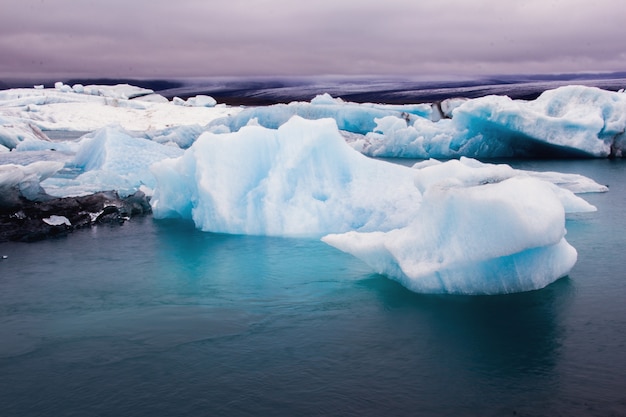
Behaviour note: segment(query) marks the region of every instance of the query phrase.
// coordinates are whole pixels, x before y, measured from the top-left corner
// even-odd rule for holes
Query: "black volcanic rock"
[[[43,201],[32,201],[20,196],[16,199],[5,200],[0,208],[0,242],[7,241],[34,241],[56,236],[66,235],[76,229],[90,227],[95,224],[121,224],[132,217],[145,215],[151,213],[151,208],[147,196],[141,191],[122,199],[115,191],[96,193],[89,196],[60,198],[49,198]]]

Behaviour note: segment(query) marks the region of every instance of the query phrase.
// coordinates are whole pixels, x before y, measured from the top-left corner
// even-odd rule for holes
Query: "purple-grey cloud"
[[[622,21],[626,13],[626,3],[621,0],[524,0],[515,2],[447,0],[432,2],[397,0],[384,1],[320,0],[313,2],[296,2],[289,0],[181,0],[177,1],[149,0],[22,0],[0,6],[0,76],[104,76],[169,77],[231,75],[397,74],[406,75],[445,73],[453,75],[495,73],[601,71],[624,70],[626,59],[625,30]]]

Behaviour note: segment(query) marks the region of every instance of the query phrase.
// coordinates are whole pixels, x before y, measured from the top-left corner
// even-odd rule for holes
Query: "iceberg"
[[[511,178],[498,183],[470,186],[431,186],[426,192],[419,212],[405,227],[387,232],[331,234],[324,237],[323,241],[364,261],[377,272],[396,280],[411,290],[422,293],[493,294],[526,291],[544,287],[559,278],[568,274],[577,259],[576,250],[565,241],[565,211],[559,198],[547,183],[533,178]]]
[[[67,164],[79,174],[74,177],[55,177],[44,180],[41,184],[48,194],[57,197],[81,196],[101,191],[115,190],[123,198],[140,191],[150,194],[156,184],[155,179],[150,170],[151,164],[160,160],[179,156],[183,151],[177,147],[167,146],[146,139],[134,137],[119,127],[107,127],[85,136],[80,142],[72,161]]]
[[[367,158],[351,149],[343,140],[333,119],[308,120],[295,116],[276,129],[250,125],[228,134],[205,133],[179,158],[162,160],[151,167],[157,183],[151,204],[155,218],[180,217],[190,219],[203,231],[236,234],[321,237],[324,242],[361,259],[376,271],[398,281],[411,290],[430,293],[489,294],[524,291],[541,288],[568,273],[576,261],[576,251],[565,239],[565,213],[592,211],[596,209],[573,192],[604,192],[607,188],[579,175],[525,172],[503,165],[485,164],[468,158],[446,162],[428,161],[411,168]]]
[[[205,95],[198,95],[188,98],[186,101],[178,97],[174,97],[173,102],[174,104],[179,105],[191,107],[213,107],[218,103],[213,97]]]
[[[545,173],[516,170],[507,165],[486,164],[466,158],[444,162],[432,161],[416,164],[415,186],[424,194],[419,214],[404,227],[387,232],[330,234],[324,237],[323,241],[361,259],[377,272],[393,278],[414,291],[425,293],[486,294],[517,292],[542,288],[569,272],[576,261],[576,250],[565,241],[565,214],[570,213],[596,211],[594,207],[573,193],[606,192],[608,188],[577,174]]]
[[[26,140],[49,141],[48,137],[37,127],[35,125],[19,120],[3,120],[0,116],[0,146],[8,150],[14,149],[22,142]]]
[[[52,161],[38,161],[26,165],[8,164],[0,165],[0,209],[14,205],[21,198],[26,198],[30,200],[36,200],[40,197],[45,194],[40,184],[44,180],[52,176],[62,169],[64,165],[62,162]]]
[[[411,168],[373,160],[355,152],[346,145],[333,120],[327,119],[312,121],[295,116],[277,129],[269,129],[259,126],[247,126],[234,133],[224,134],[204,133],[180,158],[164,160],[153,165],[151,169],[158,183],[151,202],[155,218],[178,217],[192,219],[200,230],[223,233],[284,236],[320,236],[335,231],[362,230],[390,230],[404,224],[406,216],[416,211],[422,195],[413,184]]]
[[[546,91],[534,101],[513,100],[505,96],[490,96],[469,100],[459,100],[449,103],[444,112],[445,118],[438,120],[419,118],[411,122],[392,115],[376,119],[376,128],[361,137],[352,138],[352,147],[368,155],[381,157],[436,158],[456,158],[463,156],[486,158],[523,157],[622,157],[625,149],[626,137],[626,94],[581,86],[568,86]]]

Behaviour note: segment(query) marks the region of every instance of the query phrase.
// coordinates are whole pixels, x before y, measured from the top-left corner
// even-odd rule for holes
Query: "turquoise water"
[[[626,246],[626,162],[594,161],[530,161],[515,163],[522,168],[582,173],[610,186],[610,193],[586,196],[600,211],[576,216],[568,221],[568,239],[579,251],[579,261],[569,276],[544,289],[528,293],[485,297],[418,295],[371,271],[361,262],[316,240],[217,235],[198,232],[189,223],[145,218],[115,228],[103,227],[80,231],[68,237],[30,244],[0,244],[0,283],[0,416],[384,416],[626,415],[626,283],[622,257]]]

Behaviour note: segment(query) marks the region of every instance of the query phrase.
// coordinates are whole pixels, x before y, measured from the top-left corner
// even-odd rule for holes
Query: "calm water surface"
[[[0,244],[0,254],[9,256],[0,262],[0,416],[387,416],[626,415],[626,283],[623,262],[626,245],[626,163],[603,161],[516,162],[522,168],[582,173],[610,186],[610,193],[585,196],[600,209],[597,213],[578,215],[568,221],[568,239],[579,251],[579,261],[569,276],[544,289],[522,294],[482,297],[418,295],[371,271],[361,262],[318,241],[219,235],[198,232],[187,222],[146,219],[130,222],[119,228],[100,227],[75,233],[71,237],[30,244]]]

